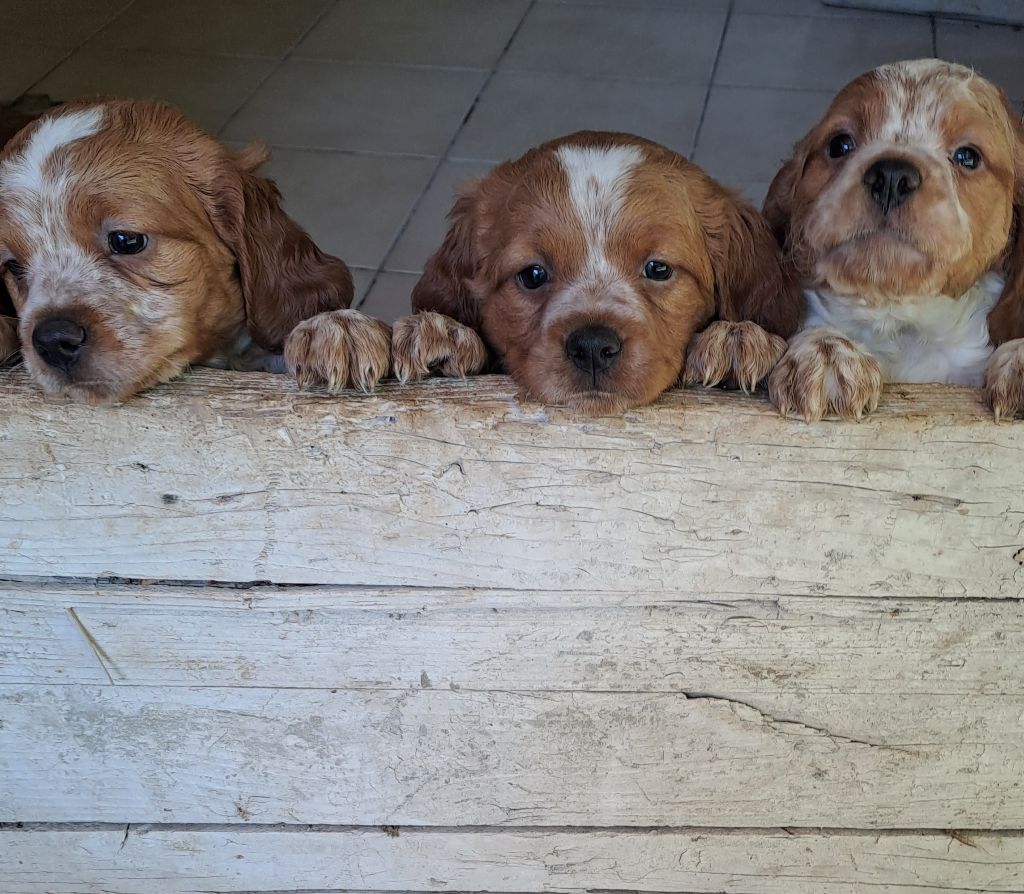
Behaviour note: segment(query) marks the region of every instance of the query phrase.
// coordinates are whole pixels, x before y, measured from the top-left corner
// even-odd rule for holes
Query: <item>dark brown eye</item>
[[[647,262],[644,269],[644,276],[649,279],[657,281],[664,281],[669,279],[672,275],[672,269],[670,265],[662,261],[652,259]]]
[[[148,244],[148,238],[145,234],[126,231],[113,231],[108,234],[108,245],[112,254],[125,255],[135,255],[144,250]]]
[[[856,143],[852,135],[845,133],[840,133],[833,137],[828,144],[828,152],[830,157],[834,159],[842,157],[852,152],[856,147]]]
[[[548,273],[544,267],[535,264],[527,267],[520,271],[516,276],[516,280],[527,290],[536,290],[545,284],[548,280]]]
[[[952,157],[954,163],[964,168],[971,170],[978,168],[981,162],[981,157],[979,152],[973,148],[968,146],[963,146],[955,150]]]
[[[7,261],[3,264],[3,271],[9,273],[17,279],[19,280],[23,279],[25,272],[24,266],[15,260],[12,259]]]

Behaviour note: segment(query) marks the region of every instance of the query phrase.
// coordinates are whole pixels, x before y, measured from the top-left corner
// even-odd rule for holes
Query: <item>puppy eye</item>
[[[113,231],[108,234],[108,243],[111,253],[121,255],[135,255],[144,250],[148,244],[148,235],[127,231]]]
[[[955,150],[952,157],[954,163],[964,168],[973,170],[980,166],[981,160],[980,152],[966,145]]]
[[[649,279],[657,281],[664,281],[669,279],[673,272],[671,266],[662,261],[652,259],[647,262],[644,269],[644,276]]]
[[[856,143],[853,137],[847,133],[840,133],[832,138],[828,145],[828,152],[830,157],[834,159],[842,157],[852,152],[856,147]]]
[[[3,265],[3,271],[8,272],[17,279],[20,280],[24,278],[25,273],[25,269],[22,264],[15,260],[12,259],[7,261]]]
[[[532,265],[520,271],[516,276],[517,281],[526,289],[531,290],[537,289],[544,285],[548,280],[548,273],[545,268],[539,265]]]

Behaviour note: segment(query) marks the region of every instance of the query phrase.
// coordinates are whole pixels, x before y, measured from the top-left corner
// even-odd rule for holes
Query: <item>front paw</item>
[[[4,363],[13,357],[19,350],[19,345],[17,319],[10,317],[0,316],[0,364]]]
[[[1013,419],[1024,414],[1024,339],[1015,339],[999,346],[990,357],[986,370],[985,390],[987,399],[997,422],[1003,419]]]
[[[781,414],[802,416],[808,422],[820,420],[827,415],[858,419],[876,409],[881,395],[882,375],[877,361],[836,330],[818,328],[798,333],[790,342],[787,352],[769,377],[769,396]]]
[[[487,351],[482,339],[475,331],[451,318],[435,312],[420,312],[400,319],[394,324],[392,340],[393,363],[396,377],[404,384],[437,373],[447,377],[464,377],[478,373],[483,369],[487,359]]]
[[[332,393],[348,387],[368,392],[390,371],[391,329],[384,323],[354,310],[338,310],[320,314],[302,322],[290,333],[284,347],[285,365],[301,387],[306,388],[314,384],[324,384]]]
[[[736,386],[749,393],[769,374],[787,349],[785,339],[768,332],[753,322],[715,321],[692,340],[687,354],[683,381],[685,385],[701,384],[705,386],[713,386],[723,382]]]

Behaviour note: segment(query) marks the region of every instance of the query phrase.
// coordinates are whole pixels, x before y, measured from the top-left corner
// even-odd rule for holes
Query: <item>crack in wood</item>
[[[117,685],[110,670],[111,666],[121,678],[123,675],[114,662],[83,623],[73,607],[67,607],[66,611],[89,646],[103,670],[112,686]]]

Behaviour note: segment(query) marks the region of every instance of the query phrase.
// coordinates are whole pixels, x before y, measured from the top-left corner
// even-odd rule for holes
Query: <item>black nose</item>
[[[569,335],[565,344],[566,355],[577,368],[594,376],[610,367],[617,361],[622,349],[622,342],[616,332],[605,326],[588,326],[576,330]]]
[[[48,365],[68,371],[79,358],[87,336],[87,330],[73,321],[63,319],[50,319],[41,322],[35,326],[32,335],[32,344],[37,353]]]
[[[903,159],[891,158],[882,158],[874,163],[866,172],[863,181],[873,201],[879,206],[883,215],[887,215],[892,209],[899,206],[921,185],[922,179],[920,172],[913,164]]]

